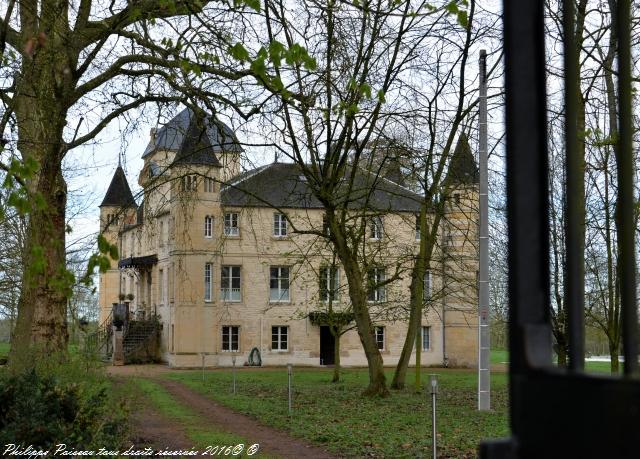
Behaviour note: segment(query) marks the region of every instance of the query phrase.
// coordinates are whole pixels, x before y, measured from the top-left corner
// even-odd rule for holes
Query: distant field
[[[600,373],[610,373],[610,362],[585,362],[585,369],[587,372]],[[509,350],[500,349],[491,350],[491,363],[494,364],[508,363],[509,359]],[[620,365],[620,371],[622,371],[622,362]]]

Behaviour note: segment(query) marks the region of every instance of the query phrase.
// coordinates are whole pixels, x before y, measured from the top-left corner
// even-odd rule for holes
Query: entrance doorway
[[[320,365],[332,365],[335,363],[334,360],[335,338],[332,333],[329,326],[320,326]]]

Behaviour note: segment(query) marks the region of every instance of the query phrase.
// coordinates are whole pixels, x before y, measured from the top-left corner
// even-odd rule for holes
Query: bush
[[[110,395],[108,383],[89,384],[90,378],[76,382],[64,382],[54,374],[42,374],[34,369],[19,375],[5,375],[0,378],[0,445],[12,443],[47,449],[64,442],[68,448],[88,450],[104,447],[109,448],[116,448],[121,444],[127,426],[126,415],[121,402],[115,400]]]

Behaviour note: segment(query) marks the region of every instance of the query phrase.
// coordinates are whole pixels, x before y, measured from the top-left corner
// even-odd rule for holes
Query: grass
[[[5,358],[7,358],[9,353],[10,347],[10,343],[6,342],[0,342],[0,359]]]
[[[204,451],[207,446],[235,445],[244,444],[246,449],[250,444],[243,437],[219,431],[209,426],[208,421],[196,413],[188,407],[178,402],[161,386],[157,383],[147,379],[136,378],[135,382],[138,388],[158,411],[173,422],[179,424],[185,431],[188,437],[193,443],[194,448],[200,452]],[[267,456],[259,453],[253,457],[267,458]],[[248,457],[243,454],[234,457]]]
[[[499,364],[508,363],[509,359],[509,354],[508,350],[500,349],[492,349],[491,352],[490,359],[490,363],[493,364]]]
[[[428,457],[431,453],[431,399],[424,391],[418,395],[411,389],[396,391],[388,398],[365,398],[360,395],[367,383],[367,369],[349,369],[343,371],[343,381],[334,385],[330,382],[331,370],[294,369],[294,415],[289,419],[287,407],[287,369],[237,371],[238,394],[230,394],[231,371],[212,371],[207,373],[203,384],[201,372],[179,372],[168,376],[240,412],[252,415],[268,425],[287,430],[295,436],[302,437],[341,455],[351,457]],[[494,438],[508,435],[506,374],[493,374],[492,379],[492,402],[494,410],[490,412],[478,412],[476,408],[476,393],[477,375],[474,371],[431,369],[422,373],[425,386],[430,372],[439,373],[439,391],[437,403],[439,457],[476,457],[478,444],[484,438]],[[410,370],[407,381],[413,381],[415,374]]]
[[[610,373],[611,371],[609,362],[585,362],[585,371],[589,373]],[[490,360],[492,364],[508,363],[509,359],[509,350],[491,349],[491,356]],[[620,365],[620,373],[623,367],[623,362]]]

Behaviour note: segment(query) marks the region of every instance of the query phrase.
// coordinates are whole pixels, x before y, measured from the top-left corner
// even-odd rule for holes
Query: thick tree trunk
[[[27,261],[24,268],[21,296],[19,300],[17,321],[11,348],[11,366],[15,368],[27,368],[35,361],[34,351],[37,355],[47,355],[66,352],[68,337],[66,319],[66,299],[68,280],[66,275],[65,256],[65,220],[66,190],[64,180],[60,171],[60,165],[50,164],[42,168],[36,189],[45,201],[42,208],[34,209],[30,212],[26,244],[26,255]]]
[[[334,367],[332,381],[334,383],[340,382],[340,372],[341,368],[340,363],[340,341],[341,335],[339,331],[336,331],[334,335],[335,339],[334,352]]]
[[[25,180],[30,204],[25,242],[24,263],[17,319],[10,354],[10,366],[17,370],[32,367],[40,357],[66,353],[68,337],[66,319],[67,296],[72,283],[66,270],[65,255],[65,236],[66,184],[62,174],[63,140],[63,130],[66,123],[66,112],[61,110],[63,104],[55,98],[32,98],[18,95],[19,99],[16,110],[20,140],[18,146],[24,162],[35,160],[38,164],[36,172]],[[37,82],[32,82],[34,87],[40,89]]]

